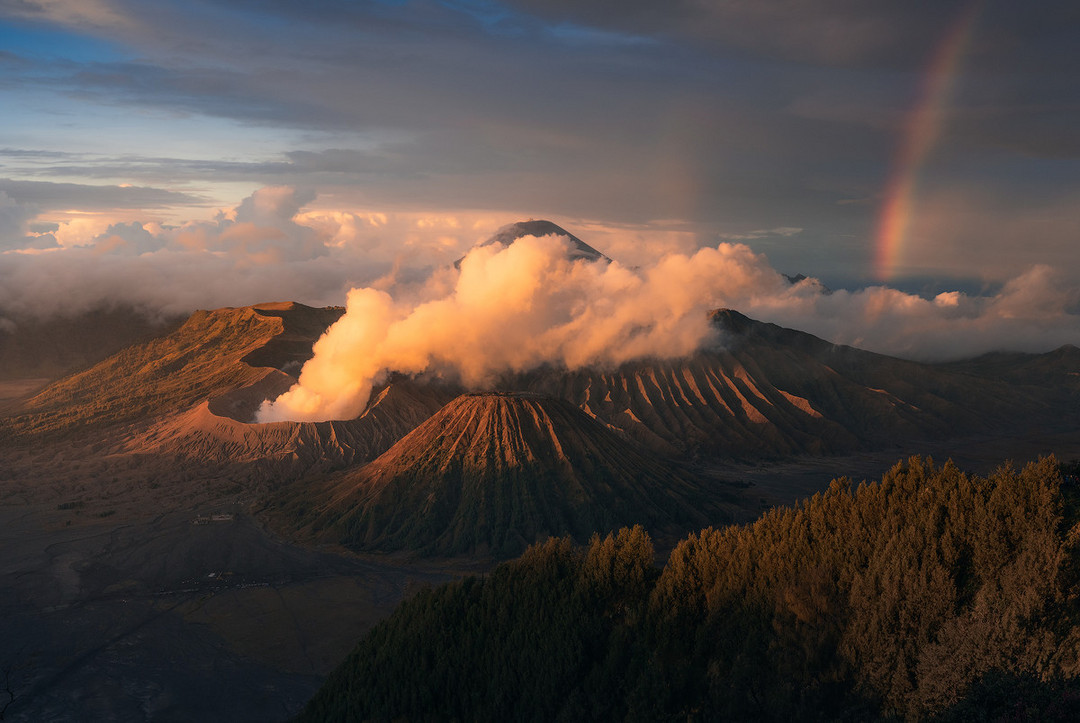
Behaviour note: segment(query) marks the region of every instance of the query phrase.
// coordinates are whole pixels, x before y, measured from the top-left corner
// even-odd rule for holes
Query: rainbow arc
[[[915,210],[917,186],[921,170],[940,136],[948,115],[950,97],[974,26],[983,4],[982,0],[977,0],[968,5],[946,33],[933,55],[926,71],[918,101],[909,114],[886,188],[875,236],[874,276],[880,281],[886,281],[893,275],[908,238]]]

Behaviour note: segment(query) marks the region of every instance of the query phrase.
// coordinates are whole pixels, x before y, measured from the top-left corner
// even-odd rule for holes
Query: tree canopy
[[[877,718],[980,720],[998,717],[1065,720],[1080,716],[1080,560],[1075,478],[1064,479],[1056,460],[1047,457],[1018,470],[1008,465],[985,477],[967,475],[952,464],[915,457],[894,467],[878,482],[855,485],[845,478],[795,507],[772,509],[753,524],[704,529],[679,543],[662,569],[654,568],[652,543],[642,527],[624,528],[579,549],[569,538],[549,539],[483,577],[473,577],[417,594],[366,637],[310,703],[300,720],[435,719],[564,720],[858,719]]]

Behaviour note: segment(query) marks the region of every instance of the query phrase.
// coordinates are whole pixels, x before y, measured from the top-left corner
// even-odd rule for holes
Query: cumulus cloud
[[[19,202],[12,198],[4,191],[0,189],[0,252],[16,248],[45,248],[56,245],[56,241],[48,232],[38,233],[29,230],[29,222],[36,214],[36,207],[31,204]]]
[[[1062,272],[1045,265],[1035,265],[1007,282],[995,295],[975,296],[956,291],[944,292],[929,299],[879,285],[855,291],[841,290],[826,295],[810,278],[771,298],[761,295],[747,301],[741,310],[754,317],[809,332],[834,342],[919,361],[940,361],[968,358],[992,351],[1044,352],[1065,344],[1080,344],[1080,291]]]
[[[363,411],[373,387],[392,371],[411,374],[432,373],[483,388],[504,372],[529,370],[546,364],[571,369],[589,366],[610,367],[635,358],[679,358],[718,341],[707,312],[721,306],[736,308],[756,318],[812,332],[831,340],[889,354],[928,360],[967,357],[996,349],[1041,350],[1080,340],[1080,293],[1048,267],[1036,267],[1009,282],[997,295],[982,298],[949,291],[930,299],[884,287],[829,293],[814,278],[792,283],[745,245],[724,243],[689,254],[672,252],[645,267],[630,269],[619,264],[569,260],[567,238],[525,236],[506,248],[493,245],[476,247],[464,258],[459,272],[444,268],[423,287],[404,296],[368,287],[350,290],[346,314],[318,342],[296,385],[260,410],[259,421],[348,419]]]
[[[75,314],[95,308],[126,304],[154,315],[180,315],[196,309],[290,300],[318,306],[348,303],[349,312],[321,342],[295,393],[265,412],[266,417],[345,417],[360,411],[372,386],[388,371],[440,373],[480,387],[503,372],[548,364],[564,366],[611,365],[642,356],[678,356],[715,341],[706,320],[710,309],[730,306],[756,319],[810,332],[827,340],[892,355],[929,361],[969,357],[993,350],[1046,351],[1066,343],[1080,344],[1080,293],[1068,264],[1023,266],[995,292],[979,295],[949,290],[930,298],[883,286],[829,292],[813,277],[793,284],[764,256],[732,238],[801,237],[795,228],[786,227],[728,235],[724,243],[702,249],[696,232],[674,224],[669,230],[587,223],[573,226],[585,241],[617,261],[610,264],[573,264],[565,258],[565,238],[525,238],[506,248],[481,245],[469,253],[459,272],[451,262],[487,238],[508,218],[485,212],[455,214],[340,210],[308,191],[278,185],[265,188],[207,220],[170,224],[103,215],[51,216],[0,191],[0,311],[7,317],[20,319]]]
[[[314,305],[342,304],[349,288],[388,276],[403,283],[429,274],[432,268],[449,263],[500,225],[502,219],[479,214],[392,213],[308,209],[316,194],[287,186],[262,187],[233,207],[219,212],[212,218],[173,224],[120,217],[106,213],[39,213],[36,205],[17,201],[0,189],[0,311],[31,318],[78,314],[89,309],[117,305],[133,306],[154,315],[184,314],[199,308],[246,305],[266,301],[291,300]]]

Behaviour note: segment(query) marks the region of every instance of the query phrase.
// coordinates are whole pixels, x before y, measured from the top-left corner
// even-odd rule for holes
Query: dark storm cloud
[[[24,159],[34,161],[50,161],[70,158],[77,155],[80,156],[84,154],[73,154],[65,152],[36,149],[28,149],[0,148],[0,157],[7,158]]]
[[[166,3],[109,4],[132,22],[101,29],[137,46],[144,57],[139,62],[89,63],[53,69],[41,80],[102,103],[119,102],[229,118],[243,122],[332,131],[418,132],[458,140],[453,130],[480,124],[493,128],[538,126],[593,142],[623,138],[623,155],[656,138],[669,110],[691,96],[727,104],[741,111],[779,114],[823,88],[846,94],[845,104],[878,108],[878,131],[896,132],[913,98],[920,70],[949,25],[969,3],[944,1],[930,7],[894,2],[644,3],[521,3],[468,5],[469,13],[433,3],[382,4],[378,3],[217,3],[211,12],[184,12]],[[1021,69],[1037,55],[1067,68],[1080,51],[1056,41],[1060,24],[1072,11],[1060,3],[1039,8],[1044,23],[1024,22],[1005,6],[989,2],[978,18],[980,40],[972,50],[975,67]],[[1030,83],[996,75],[980,81],[994,100],[993,119],[985,101],[973,116],[973,136],[991,144],[1023,142],[1018,132],[1001,139],[999,119],[1017,115],[1016,106],[1027,108],[1020,122],[1044,128],[1035,144],[1045,153],[1076,144],[1059,100],[1072,89],[1047,82],[1036,100]],[[691,47],[675,42],[640,45],[571,42],[570,22],[670,39],[693,36],[700,41]],[[906,74],[889,71],[844,77],[813,70],[812,63],[831,61],[864,70],[899,52]],[[520,133],[516,136],[523,160],[548,152]],[[848,147],[844,141],[816,148],[816,161],[822,164]],[[472,146],[469,156],[481,168],[491,159],[482,146]],[[781,143],[793,136],[788,131],[768,140]],[[186,42],[199,52],[177,52]],[[886,149],[892,137],[878,139]],[[790,62],[776,67],[777,56]]]
[[[840,66],[921,66],[947,26],[968,9],[975,9],[985,39],[981,45],[986,52],[1011,59],[1007,67],[1016,68],[1016,62],[1057,65],[1078,55],[1073,33],[1080,16],[1078,6],[1069,0],[1048,0],[1035,6],[1003,0],[943,0],[933,3],[915,3],[902,0],[706,0],[675,0],[666,3],[638,0],[506,0],[506,4],[547,20],[621,30],[625,32],[690,40],[709,49],[737,48],[752,54]]]
[[[1058,212],[1080,193],[1075,164],[1080,142],[1074,69],[1080,65],[1075,6],[1053,0],[1034,9],[1001,0],[913,3],[896,0],[601,2],[549,0],[366,2],[209,1],[196,4],[123,0],[27,2],[0,6],[0,15],[86,33],[113,44],[109,53],[0,58],[0,84],[49,93],[127,120],[132,116],[209,119],[282,137],[257,155],[215,145],[186,157],[165,145],[128,154],[79,152],[67,156],[0,154],[4,175],[21,178],[124,180],[151,188],[233,183],[305,186],[372,210],[481,208],[644,225],[659,219],[715,236],[784,226],[804,229],[797,239],[757,239],[785,270],[822,274],[841,267],[854,278],[872,255],[875,220],[930,59],[957,18],[975,7],[975,22],[929,164],[936,175],[924,185],[942,198],[925,200],[949,233],[925,247],[948,246],[976,199],[995,199],[977,221],[994,249],[1016,242],[1001,236],[1024,206],[1049,172],[1057,184],[1045,199],[1055,211],[1029,248],[1052,247],[1054,262],[1071,228]],[[192,203],[189,198],[162,199],[147,191],[122,203],[155,208]],[[956,199],[964,214],[949,218],[942,199]]]
[[[203,40],[209,55],[183,63],[169,56],[135,62],[55,62],[36,82],[100,102],[137,103],[252,122],[322,130],[425,129],[466,124],[482,118],[573,124],[611,120],[614,113],[639,109],[627,90],[645,90],[647,103],[675,77],[687,79],[678,56],[659,54],[647,58],[633,53],[600,58],[565,56],[535,42],[519,46],[489,37],[483,44],[456,28],[441,28],[393,40],[356,38],[338,28],[328,28],[316,52],[282,52],[277,38],[271,47],[258,35],[215,36],[221,29],[209,28]],[[626,114],[623,124],[635,124],[637,115]]]
[[[131,186],[127,187],[111,185],[99,186],[82,184],[16,180],[0,178],[0,192],[21,203],[33,205],[39,210],[77,208],[87,210],[138,209],[151,209],[177,206],[206,204],[206,199],[191,194],[157,188]]]

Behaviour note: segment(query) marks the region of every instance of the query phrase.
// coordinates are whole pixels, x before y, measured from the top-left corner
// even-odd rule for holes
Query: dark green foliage
[[[643,611],[649,584],[654,576],[651,542],[640,526],[594,542],[585,554],[567,538],[553,538],[529,548],[521,557],[497,568],[488,578],[471,578],[420,593],[402,605],[392,618],[376,627],[335,673],[306,709],[302,720],[335,721],[396,718],[454,720],[574,720],[609,717],[613,712],[608,704],[619,700],[618,680],[611,673],[625,668],[626,660],[610,658],[629,652],[630,640],[612,640],[612,634],[624,619]],[[621,611],[616,618],[607,603]]]
[[[861,720],[872,718],[967,720],[1066,720],[1080,709],[1079,528],[1066,498],[1070,492],[1054,459],[1043,459],[1018,471],[1006,466],[986,478],[968,476],[952,465],[914,458],[891,469],[879,483],[854,486],[844,479],[795,508],[776,508],[751,525],[706,529],[677,545],[661,573],[652,568],[652,545],[640,527],[593,540],[584,552],[565,539],[539,544],[484,579],[468,579],[415,597],[369,635],[308,706],[304,720],[420,719]]]
[[[1010,674],[995,669],[981,678],[972,685],[964,699],[937,717],[938,723],[982,723],[988,721],[1046,723],[1061,723],[1080,720],[1080,681],[1075,678],[1067,680],[1056,679],[1043,681],[1031,674]]]

